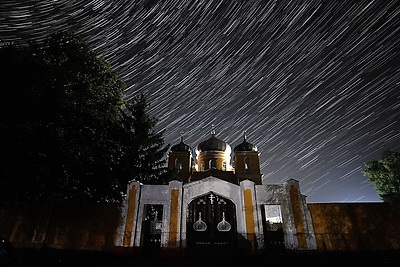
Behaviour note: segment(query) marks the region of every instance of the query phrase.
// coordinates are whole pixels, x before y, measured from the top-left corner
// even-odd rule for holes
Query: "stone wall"
[[[46,247],[50,248],[80,250],[108,250],[114,247],[120,220],[120,205],[115,203],[79,204],[54,204],[50,203],[42,204],[34,204],[15,204],[0,208],[0,236],[10,240],[15,248],[41,248]],[[310,203],[306,205],[310,211],[318,251],[354,251],[371,250],[375,251],[392,250],[400,250],[400,219],[396,214],[393,208],[387,203]]]
[[[120,218],[120,213],[119,204],[115,203],[75,204],[63,203],[53,204],[28,204],[17,204],[9,205],[0,209],[0,235],[10,241],[15,248],[42,248],[44,247],[62,249],[93,250],[104,250],[111,249],[114,245],[114,241]]]
[[[310,203],[307,204],[311,214],[318,250],[327,251],[350,251],[373,250],[400,250],[400,219],[396,214],[391,205],[387,203]]]

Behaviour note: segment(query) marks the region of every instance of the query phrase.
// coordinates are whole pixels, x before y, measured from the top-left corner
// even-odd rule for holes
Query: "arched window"
[[[205,171],[205,163],[203,160],[200,165],[200,171]]]
[[[246,173],[249,173],[251,169],[250,160],[250,159],[246,157],[245,160],[244,165]]]
[[[182,170],[183,168],[182,162],[181,159],[177,158],[175,161],[175,166],[178,170]]]
[[[226,161],[223,161],[222,164],[222,170],[225,171],[227,170],[227,166]]]
[[[215,159],[211,159],[210,161],[209,159],[209,165],[210,169],[216,169],[216,160]]]

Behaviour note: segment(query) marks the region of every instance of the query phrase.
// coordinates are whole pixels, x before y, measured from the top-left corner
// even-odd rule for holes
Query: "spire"
[[[245,142],[247,137],[246,134],[246,130],[244,130],[243,133],[243,139]]]
[[[183,142],[183,136],[184,132],[182,130],[180,133],[180,141]]]

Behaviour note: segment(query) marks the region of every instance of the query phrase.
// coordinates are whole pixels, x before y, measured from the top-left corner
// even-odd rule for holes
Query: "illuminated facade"
[[[0,235],[10,241],[15,248],[33,249],[47,248],[75,250],[128,251],[140,251],[145,247],[165,249],[165,253],[202,249],[206,248],[207,252],[218,253],[219,247],[225,251],[236,253],[233,249],[242,249],[241,252],[267,252],[277,249],[331,251],[400,251],[400,219],[398,207],[386,202],[368,203],[306,203],[306,197],[300,193],[299,182],[293,179],[277,185],[267,184],[261,178],[259,163],[259,154],[256,147],[248,142],[246,138],[231,151],[230,146],[216,137],[214,132],[211,137],[192,149],[182,141],[172,147],[168,156],[168,165],[177,169],[178,173],[166,185],[144,185],[134,181],[129,184],[126,199],[121,203],[16,203],[0,207]]]
[[[260,171],[259,154],[256,146],[248,142],[244,135],[242,142],[234,147],[233,152],[227,143],[217,138],[213,131],[211,137],[199,144],[194,150],[183,141],[171,147],[168,157],[168,167],[177,169],[177,176],[167,185],[144,185],[133,180],[128,187],[128,193],[122,213],[115,246],[134,247],[189,248],[241,248],[254,250],[271,248],[302,249],[307,250],[316,249],[316,242],[310,214],[306,202],[305,196],[300,193],[298,181],[291,179],[280,185],[269,185],[263,183]]]

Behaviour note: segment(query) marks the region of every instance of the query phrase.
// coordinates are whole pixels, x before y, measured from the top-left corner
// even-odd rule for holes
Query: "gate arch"
[[[210,192],[194,199],[188,204],[188,214],[186,223],[187,235],[187,244],[189,248],[204,248],[211,249],[231,247],[235,247],[236,245],[237,232],[236,211],[236,206],[232,201],[211,191]]]

